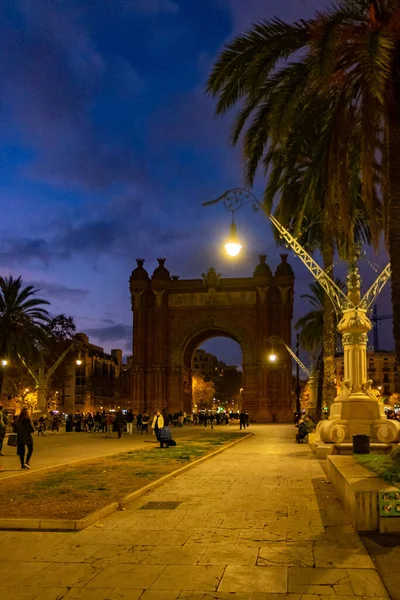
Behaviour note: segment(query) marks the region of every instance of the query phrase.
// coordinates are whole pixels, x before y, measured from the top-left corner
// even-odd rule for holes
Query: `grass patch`
[[[400,486],[400,465],[393,462],[393,461],[389,455],[374,455],[353,455],[357,462],[374,473],[385,481],[396,486]]]
[[[3,518],[58,518],[79,519],[110,503],[118,501],[126,495],[193,461],[214,451],[217,446],[222,446],[245,435],[237,432],[208,433],[195,431],[190,436],[178,441],[178,446],[165,449],[153,445],[146,449],[132,450],[99,459],[94,459],[70,466],[59,467],[36,473],[31,473],[26,477],[17,477],[0,482],[0,502]]]

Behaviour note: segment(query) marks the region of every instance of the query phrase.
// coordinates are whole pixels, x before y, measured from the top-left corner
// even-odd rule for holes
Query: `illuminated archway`
[[[143,260],[138,258],[138,267],[132,273],[130,285],[134,318],[133,351],[133,404],[136,411],[151,411],[164,408],[172,413],[191,410],[191,379],[191,358],[195,349],[205,340],[212,337],[224,336],[235,340],[241,347],[243,358],[243,406],[255,421],[287,421],[292,419],[291,392],[291,373],[290,358],[283,360],[275,369],[266,360],[266,339],[274,334],[279,335],[290,346],[294,275],[283,254],[274,276],[262,255],[251,278],[224,279],[211,267],[201,280],[181,280],[171,277],[164,265],[165,260],[160,258],[151,280],[143,266]]]

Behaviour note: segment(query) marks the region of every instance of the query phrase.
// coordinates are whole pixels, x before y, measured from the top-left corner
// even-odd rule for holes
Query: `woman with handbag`
[[[21,464],[21,469],[30,469],[29,461],[33,452],[33,438],[32,434],[35,430],[31,419],[29,415],[28,409],[24,408],[15,422],[14,431],[17,435],[17,453],[19,456]],[[27,455],[25,461],[25,445],[27,448]]]

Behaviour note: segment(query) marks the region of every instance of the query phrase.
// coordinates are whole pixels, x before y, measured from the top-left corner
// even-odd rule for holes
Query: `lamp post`
[[[296,391],[295,389],[296,397],[296,410],[299,414],[301,409],[300,402],[300,395],[301,391],[300,384],[299,361],[296,361]],[[296,337],[296,356],[299,360],[299,334],[297,334]]]
[[[299,336],[297,333],[297,345],[295,354],[292,350],[284,341],[280,336],[274,335],[266,339],[266,341],[283,345],[292,358],[296,361],[296,411],[300,413],[300,376],[299,369],[301,368],[303,372],[309,377],[310,397],[310,406],[307,412],[315,417],[317,394],[318,374],[312,366],[309,370],[300,359],[298,354],[299,346]],[[277,359],[277,356],[273,350],[268,354],[268,359],[271,363],[275,363]]]
[[[372,325],[366,313],[390,277],[391,271],[389,262],[362,298],[361,295],[361,277],[359,273],[357,261],[359,256],[355,250],[353,260],[349,263],[347,278],[347,294],[345,294],[300,244],[279,222],[273,215],[266,213],[278,231],[281,238],[291,247],[326,293],[332,302],[339,320],[338,330],[341,335],[344,349],[344,379],[342,383],[341,391],[332,404],[329,419],[318,424],[317,433],[322,441],[327,443],[348,442],[352,440],[352,436],[358,434],[369,434],[373,440],[387,443],[400,441],[400,423],[384,419],[384,406],[379,404],[376,391],[372,389],[372,381],[367,379],[367,362],[366,358],[367,342],[367,335]],[[252,193],[242,189],[227,191],[217,199],[203,204],[208,205],[235,198],[239,194],[242,205],[247,202],[253,202],[257,208],[263,207]]]

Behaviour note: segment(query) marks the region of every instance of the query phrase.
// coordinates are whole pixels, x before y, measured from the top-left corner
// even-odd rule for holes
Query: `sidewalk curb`
[[[9,518],[0,518],[0,530],[39,531],[79,531],[84,529],[114,512],[125,507],[135,499],[149,492],[173,478],[211,458],[254,436],[253,431],[244,436],[218,449],[213,452],[177,469],[168,474],[125,496],[119,501],[107,505],[81,519],[76,520],[66,519],[61,519]]]

